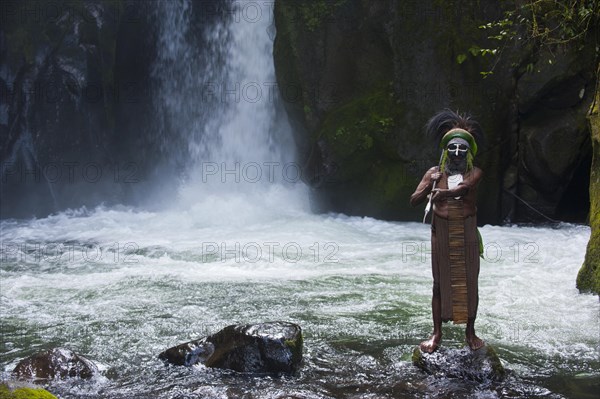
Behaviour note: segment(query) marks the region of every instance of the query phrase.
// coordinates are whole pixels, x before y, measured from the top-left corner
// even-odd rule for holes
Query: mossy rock
[[[591,236],[588,244],[584,263],[577,276],[577,288],[582,292],[591,292],[600,295],[600,115],[598,102],[600,101],[600,90],[597,90],[596,97],[595,107],[591,110],[589,118],[591,126],[593,153],[593,159],[591,169],[590,184],[589,188],[590,192],[590,218]]]
[[[45,390],[40,388],[27,388],[23,387],[12,390],[5,384],[0,384],[0,399],[56,399],[58,398]]]

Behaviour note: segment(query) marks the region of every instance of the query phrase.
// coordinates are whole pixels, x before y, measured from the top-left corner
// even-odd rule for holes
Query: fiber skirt
[[[453,320],[452,295],[452,290],[450,274],[449,253],[449,229],[448,220],[438,216],[433,215],[431,242],[432,240],[432,271],[434,283],[434,292],[439,289],[439,293],[441,297],[441,315],[443,321]],[[477,228],[476,216],[471,216],[464,219],[464,252],[466,268],[467,288],[467,310],[469,318],[473,318],[477,315],[478,299],[478,277],[480,268],[479,247]]]

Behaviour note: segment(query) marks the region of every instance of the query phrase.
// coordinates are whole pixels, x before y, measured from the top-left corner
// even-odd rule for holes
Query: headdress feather
[[[445,109],[432,117],[427,123],[426,128],[426,133],[435,143],[437,148],[439,145],[444,135],[449,131],[456,128],[465,130],[472,135],[477,145],[481,146],[483,139],[483,132],[479,123],[469,114],[462,114],[452,111],[449,109]]]

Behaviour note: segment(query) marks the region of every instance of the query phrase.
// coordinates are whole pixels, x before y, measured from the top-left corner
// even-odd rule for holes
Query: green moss
[[[335,174],[336,182],[343,183],[342,192],[352,193],[353,199],[363,204],[362,212],[375,217],[408,217],[412,210],[397,204],[407,204],[407,199],[413,191],[418,181],[408,170],[409,164],[400,158],[397,151],[399,138],[406,134],[403,128],[403,104],[397,102],[387,87],[355,99],[329,112],[313,140],[324,139],[333,153],[334,161],[341,166]],[[352,208],[344,211],[352,213]],[[405,143],[409,138],[404,136]]]
[[[12,394],[9,389],[5,384],[0,384],[0,399],[10,399],[12,396]]]
[[[337,8],[345,3],[348,0],[338,0],[333,2],[325,0],[311,0],[300,5],[299,8],[305,27],[310,31],[314,31],[322,26],[324,21],[328,18],[332,16]]]
[[[584,263],[577,276],[577,288],[582,292],[591,292],[600,295],[600,113],[598,109],[598,103],[600,100],[600,90],[597,90],[596,95],[595,108],[591,110],[589,118],[591,126],[591,130],[593,151],[593,159],[591,168],[590,187],[590,218],[591,236],[588,244]]]
[[[0,384],[0,399],[58,399],[53,395],[44,389],[22,388],[18,388],[11,392],[11,390],[4,384]]]
[[[412,364],[422,369],[424,368],[424,362],[421,350],[417,347],[416,347],[413,352],[412,357]]]
[[[493,347],[486,345],[487,355],[488,359],[490,359],[494,375],[498,377],[499,378],[503,378],[505,375],[505,369],[502,364],[500,359]]]
[[[313,31],[320,26],[325,16],[329,15],[329,7],[326,1],[322,0],[318,1],[316,0],[314,1],[300,6],[300,10],[305,24],[309,30]]]
[[[40,389],[20,388],[13,391],[13,395],[15,399],[56,399],[56,397],[47,391]]]
[[[299,336],[294,340],[286,340],[284,341],[284,345],[289,348],[291,352],[293,357],[297,359],[301,359],[302,358],[303,346],[303,337],[301,333],[299,333]]]

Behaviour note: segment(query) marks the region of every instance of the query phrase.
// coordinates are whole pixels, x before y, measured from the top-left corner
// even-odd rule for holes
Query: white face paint
[[[458,144],[452,144],[447,147],[447,149],[450,154],[454,153],[455,156],[464,156],[468,150],[468,147]]]
[[[460,157],[465,157],[470,147],[469,146],[467,141],[463,139],[459,138],[454,138],[448,143],[447,147],[447,151],[457,157],[462,156]]]

